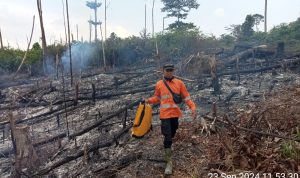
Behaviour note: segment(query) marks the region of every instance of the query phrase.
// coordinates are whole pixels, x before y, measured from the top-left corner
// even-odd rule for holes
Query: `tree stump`
[[[26,125],[20,125],[13,128],[14,138],[14,140],[16,144],[16,151],[15,166],[15,170],[17,174],[21,173],[23,166],[24,168],[26,167],[30,170],[34,170],[39,164],[39,160],[30,138],[29,129],[30,127]]]
[[[211,57],[209,62],[211,71],[212,82],[212,86],[214,90],[214,94],[220,94],[220,89],[221,87],[219,83],[219,79],[217,73],[217,63],[214,55],[213,57]]]

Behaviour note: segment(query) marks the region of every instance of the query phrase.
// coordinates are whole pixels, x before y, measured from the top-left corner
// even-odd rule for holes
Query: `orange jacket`
[[[162,79],[156,83],[156,84],[154,96],[148,99],[149,104],[154,104],[160,102],[160,118],[163,119],[177,117],[181,117],[182,115],[181,111],[179,107],[173,100],[171,92],[168,89],[165,85]],[[191,101],[190,95],[187,90],[186,87],[182,81],[178,79],[174,78],[170,81],[167,81],[167,83],[171,89],[174,93],[181,94],[182,97],[184,102],[188,105],[191,110],[194,111],[196,110],[196,106],[192,100]]]

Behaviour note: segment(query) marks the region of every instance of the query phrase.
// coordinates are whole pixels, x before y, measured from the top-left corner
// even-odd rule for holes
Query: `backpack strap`
[[[175,94],[171,89],[167,83],[165,79],[163,79],[163,81],[165,85],[171,93],[173,96]]]

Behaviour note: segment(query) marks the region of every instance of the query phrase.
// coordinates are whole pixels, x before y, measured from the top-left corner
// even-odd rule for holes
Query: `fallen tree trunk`
[[[86,133],[102,124],[103,122],[116,116],[120,114],[128,109],[133,107],[139,104],[142,100],[138,100],[130,104],[125,107],[120,109],[113,114],[110,115],[99,120],[92,125],[90,126],[88,126],[84,128],[80,131],[76,133],[74,133],[69,136],[70,138],[71,139],[72,139],[85,133]]]
[[[70,162],[84,155],[85,150],[82,150],[73,155],[68,156],[57,162],[56,162],[48,167],[45,168],[36,173],[34,176],[40,176],[44,175],[48,173],[52,170],[60,166]],[[131,124],[126,127],[126,128],[121,130],[115,135],[107,141],[103,143],[97,145],[93,145],[86,149],[89,152],[93,152],[99,149],[99,148],[108,147],[114,144],[118,138],[119,138],[124,134],[129,131],[129,130],[132,126],[132,124]]]
[[[0,82],[0,89],[3,89],[16,86],[28,84],[32,84],[34,81],[29,79],[21,79],[17,81],[12,81]]]
[[[276,65],[265,67],[255,69],[245,70],[239,71],[240,74],[245,74],[261,72],[265,71],[279,68],[284,67],[280,64],[276,64]],[[228,72],[223,72],[216,74],[219,76],[231,75],[236,74],[236,71],[230,71]],[[293,59],[286,62],[296,66],[296,65],[300,65],[298,63],[300,62],[300,58],[298,59]],[[203,74],[202,77],[209,77],[212,75],[207,74]]]
[[[71,111],[82,106],[89,104],[89,102],[85,102],[80,104],[79,105],[74,107],[74,104],[71,102],[67,104],[67,107],[68,109],[66,111],[62,111],[66,108],[62,107],[59,107],[55,109],[53,109],[49,111],[36,116],[34,116],[30,118],[19,120],[16,121],[16,124],[27,122],[36,119],[40,118],[39,121],[43,121],[48,119],[54,117],[53,115],[55,115],[62,114],[66,112]],[[0,128],[9,123],[9,121],[3,121],[5,122],[0,122]],[[27,123],[31,125],[37,123],[38,123],[39,122],[31,122],[32,123]],[[48,116],[45,118],[41,118],[42,117],[45,117],[43,116]],[[71,108],[68,107],[73,107]]]
[[[0,108],[0,110],[5,110],[14,109],[12,110],[28,107],[38,107],[45,106],[49,106],[49,104],[47,103],[39,103],[33,102],[29,104],[22,104],[24,103],[16,105],[11,107],[12,106],[5,106]]]
[[[88,132],[93,129],[98,127],[99,126],[104,122],[116,116],[117,116],[128,109],[133,107],[139,104],[142,100],[140,99],[130,104],[125,107],[120,109],[113,114],[99,120],[92,125],[86,127],[80,131],[72,134],[68,137],[71,139],[75,139],[74,138]],[[65,132],[58,135],[52,137],[46,140],[41,141],[34,144],[35,147],[38,146],[52,142],[62,138],[67,137],[67,132],[66,134]],[[0,158],[3,157],[7,157],[10,153],[11,155],[12,151],[11,149],[8,149],[0,153]]]
[[[135,94],[137,93],[150,91],[154,90],[154,86],[150,86],[148,87],[143,88],[139,89],[136,89],[128,91],[124,91],[116,93],[110,94],[101,95],[97,95],[96,94],[95,99],[108,99],[112,97],[124,95],[131,94]],[[77,100],[91,100],[94,98],[91,96],[82,96],[77,98],[79,99]],[[65,101],[61,100],[58,100],[53,103],[57,104],[61,104]],[[68,98],[70,99],[66,99],[66,102],[73,102],[74,99],[72,98]]]
[[[134,153],[136,152],[129,154],[120,158],[118,157],[117,159],[110,161],[106,164],[103,166],[93,171],[93,173],[98,173],[96,174],[102,177],[110,177],[115,176],[116,173],[120,170],[126,167],[137,160],[142,158],[142,152],[140,152]]]
[[[111,90],[116,88],[116,85],[118,85],[118,86],[123,84],[135,78],[140,77],[142,76],[140,75],[134,75],[136,76],[129,77],[123,80],[121,80],[115,79],[114,83],[108,86],[100,88],[96,88],[96,91],[104,92],[107,91],[111,91]],[[83,89],[85,90],[78,93],[80,94],[88,94],[92,92],[92,89]],[[74,89],[73,89],[66,91],[66,94],[73,93],[74,93]],[[64,91],[59,91],[62,92]]]
[[[237,58],[241,60],[239,61],[241,61],[246,58],[251,57],[253,54],[253,49],[251,48],[249,49],[248,49],[239,53],[236,54],[226,59],[222,59],[222,63],[223,62],[226,64],[230,64],[235,63]]]
[[[50,143],[59,139],[65,138],[67,135],[67,133],[61,133],[61,134],[54,136],[46,140],[41,141],[33,144],[34,147],[37,147],[45,144]]]
[[[174,75],[174,77],[179,79],[182,80],[190,82],[195,82],[195,80],[193,80],[181,77]],[[161,71],[153,70],[155,72],[163,74],[162,73],[164,72]]]
[[[225,65],[234,63],[237,58],[238,58],[242,61],[249,58],[250,57],[254,57],[258,55],[260,55],[258,56],[264,55],[264,57],[269,56],[274,56],[275,53],[276,55],[276,50],[272,48],[269,48],[265,45],[259,45],[261,46],[257,46],[247,49],[236,54],[227,58],[221,60],[226,64]],[[269,58],[265,58],[266,60]]]

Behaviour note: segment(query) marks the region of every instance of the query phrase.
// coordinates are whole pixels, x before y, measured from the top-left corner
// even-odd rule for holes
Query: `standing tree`
[[[121,43],[121,38],[117,36],[114,32],[112,32],[109,37],[106,41],[106,50],[108,51],[106,57],[107,55],[107,61],[108,65],[110,65],[114,67],[115,65],[119,65],[120,64],[118,60],[118,52],[120,47],[119,46]]]
[[[66,0],[66,8],[67,18],[68,34],[68,41],[69,53],[70,67],[71,83],[72,87],[73,85],[73,79],[72,64],[72,57],[71,53],[72,55],[71,48],[70,36],[70,32],[69,17],[68,4],[68,0]]]
[[[76,24],[76,37],[77,43],[79,41],[78,32],[78,24]]]
[[[255,14],[252,16],[254,19],[254,23],[256,27],[256,31],[258,31],[258,26],[260,23],[261,22],[265,21],[264,20],[264,16],[259,14]]]
[[[265,16],[264,23],[265,21],[264,26],[264,31],[266,34],[267,30],[267,0],[265,0]]]
[[[228,27],[225,27],[226,30],[229,31],[232,36],[237,40],[239,40],[241,37],[241,25],[235,25],[233,24]]]
[[[92,34],[91,36],[92,30],[92,25],[91,21],[92,23],[91,16],[89,22],[88,20],[89,24],[89,43],[91,43],[91,38]]]
[[[97,7],[98,9],[101,5],[101,3],[97,3],[97,0],[93,1],[95,2],[89,1],[87,1],[86,4],[88,7],[94,10],[95,19],[94,21],[90,20],[88,22],[94,25],[95,31],[95,43],[97,40],[97,25],[100,25],[100,22],[97,21]]]
[[[31,33],[27,48],[27,49],[21,62],[21,63],[18,68],[13,77],[14,80],[17,74],[21,68],[25,60],[26,60],[27,54],[29,50],[31,42],[34,29],[35,17],[34,15],[33,17],[33,21]]]
[[[144,13],[145,11],[144,18],[144,26],[145,24],[144,29],[144,39],[148,38],[146,37],[147,35],[147,7],[145,2],[145,9]]]
[[[3,49],[3,44],[2,39],[1,28],[0,31],[0,39],[1,49]]]
[[[105,35],[105,41],[107,38],[107,33],[106,35],[107,31],[106,23],[107,17],[107,12],[106,14],[107,7],[106,0],[105,1],[105,21],[104,19],[105,27],[105,33],[104,31]]]
[[[155,0],[153,0],[152,9],[152,38],[154,38],[154,8]]]
[[[42,41],[43,57],[43,68],[45,74],[46,71],[46,57],[47,51],[46,46],[47,48],[45,33],[43,22],[42,9],[41,0],[37,0],[38,13],[39,13],[40,24],[42,37]]]
[[[197,2],[197,0],[162,0],[164,6],[161,10],[163,11],[161,12],[167,12],[167,17],[176,17],[177,19],[177,21],[169,25],[169,28],[170,30],[175,29],[179,29],[186,30],[195,28],[195,25],[192,23],[186,23],[180,20],[186,19],[189,11],[192,9],[196,9],[200,6],[199,5]]]
[[[65,12],[64,1],[62,0],[63,12],[64,25],[65,37],[65,41],[66,39],[65,43],[67,44],[68,43],[68,39],[66,27],[65,18]]]
[[[254,33],[253,26],[254,28],[255,21],[254,17],[251,15],[247,15],[245,21],[242,25],[241,27],[241,31],[242,35],[241,33],[243,39],[247,39],[253,35]]]
[[[101,24],[100,22],[100,26],[101,38],[102,45],[103,59],[104,69],[106,72],[106,60],[105,49],[105,45],[103,37],[102,28]]]

